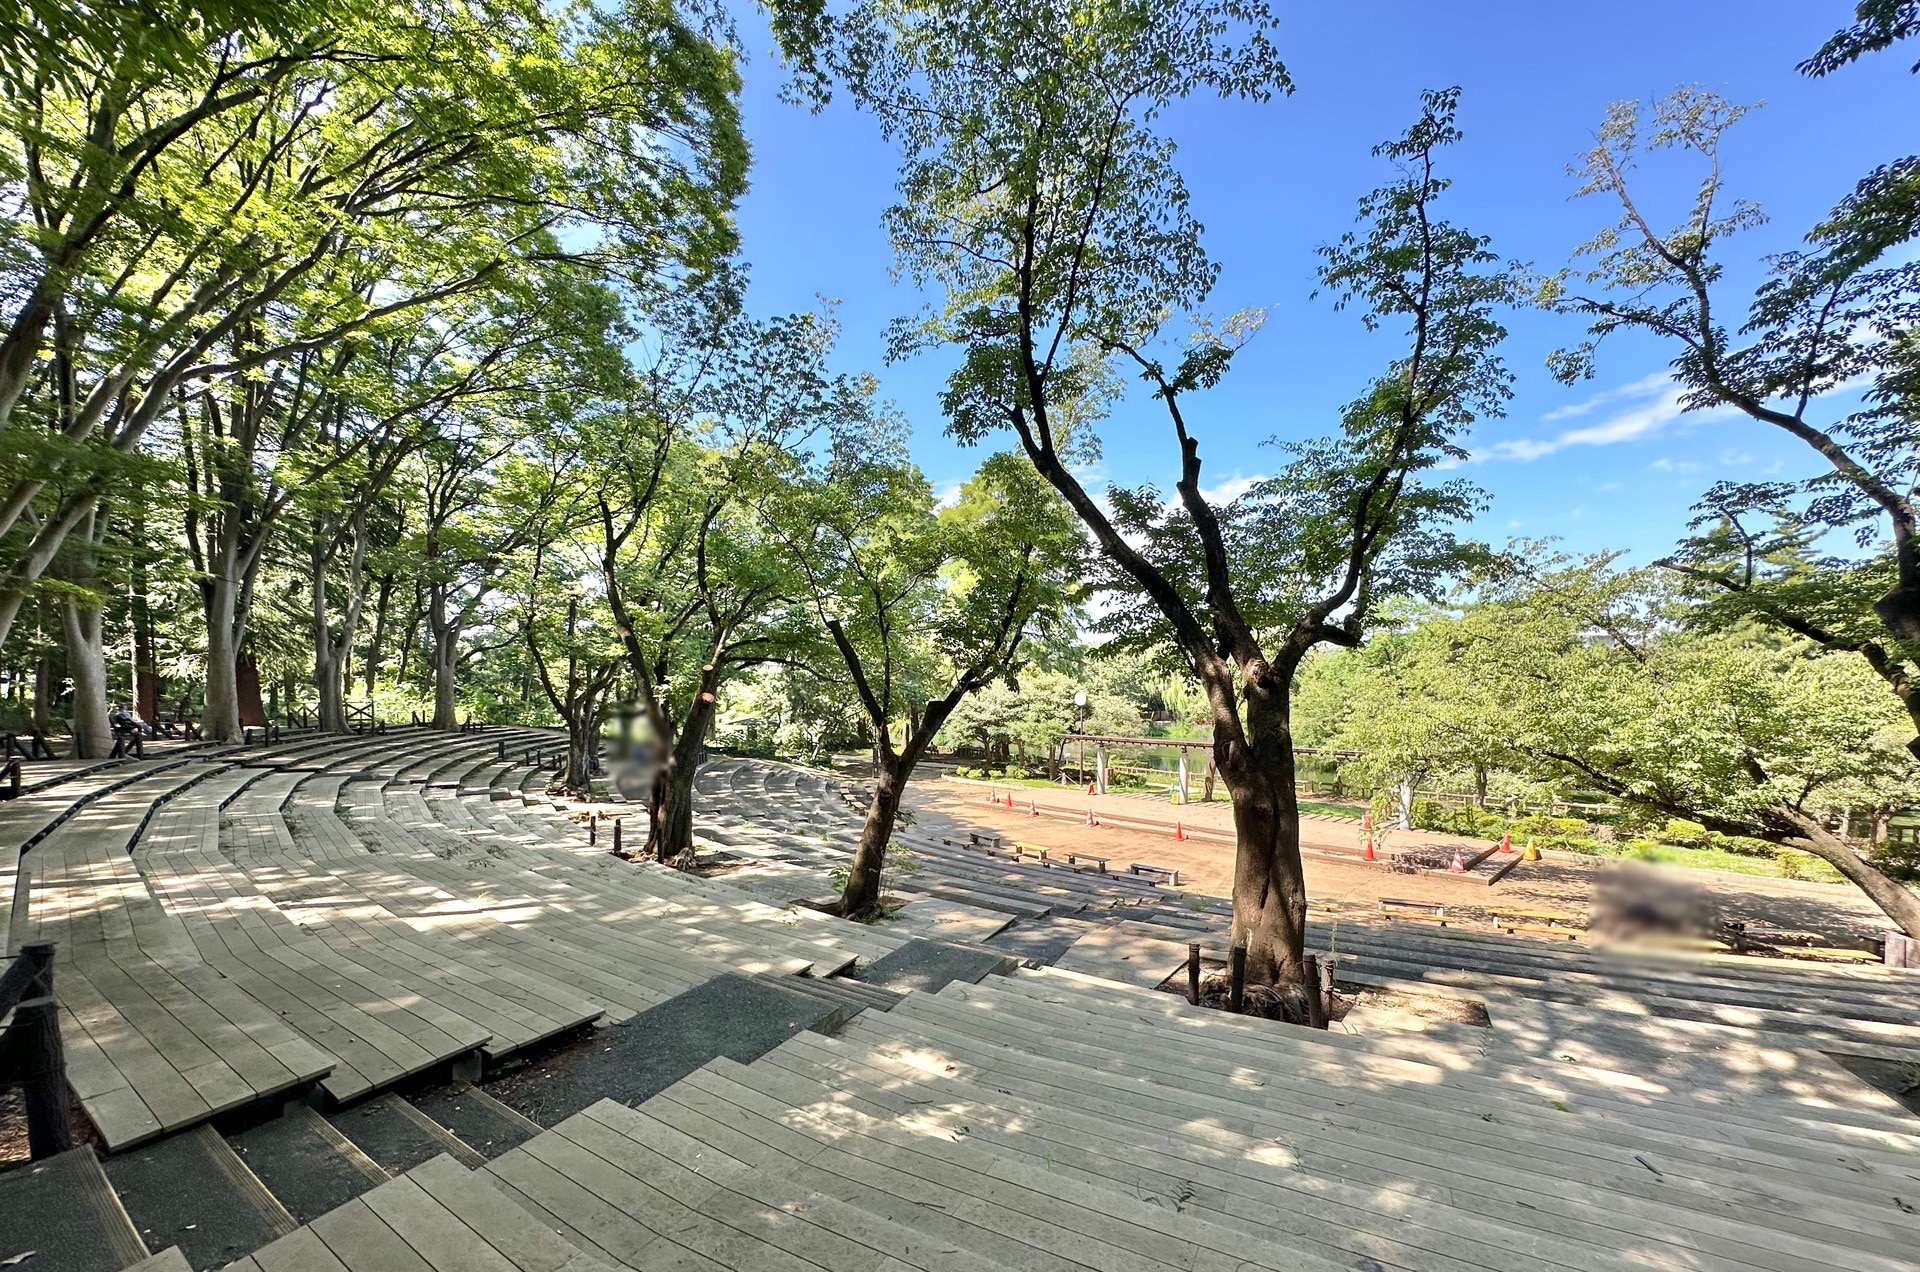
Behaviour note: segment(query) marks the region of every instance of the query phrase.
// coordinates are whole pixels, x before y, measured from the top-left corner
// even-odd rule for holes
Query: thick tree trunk
[[[1794,826],[1799,832],[1806,850],[1828,862],[1844,877],[1862,890],[1908,936],[1920,939],[1920,895],[1888,877],[1861,856],[1847,841],[1828,830],[1817,820],[1793,809],[1780,808],[1773,810],[1778,817]]]
[[[444,638],[436,634],[431,662],[434,678],[435,706],[432,728],[443,730],[453,730],[458,728],[457,707],[458,671],[458,642],[450,633]]]
[[[600,713],[597,703],[586,708],[579,719],[568,718],[568,743],[566,767],[562,781],[567,790],[583,793],[591,791],[591,780],[597,770]]]
[[[867,811],[860,841],[850,864],[846,882],[834,912],[848,919],[865,920],[878,915],[882,905],[882,886],[887,854],[905,787],[906,776],[898,759],[890,756],[876,756],[874,791]]]
[[[207,662],[201,729],[206,740],[223,742],[238,741],[241,735],[241,716],[238,678],[239,634],[236,630],[237,585],[231,577],[215,576],[206,592]]]
[[[1237,841],[1233,898],[1232,942],[1247,946],[1246,983],[1281,987],[1289,1017],[1304,1025],[1314,1018],[1306,997],[1318,987],[1305,985],[1307,895],[1301,856],[1296,764],[1290,731],[1290,675],[1272,669],[1250,687],[1243,705],[1244,731],[1222,722],[1215,725],[1215,763],[1232,802]]]
[[[348,731],[345,713],[345,691],[343,669],[340,661],[326,636],[322,634],[320,644],[316,646],[314,680],[318,701],[318,723],[321,730],[330,732],[343,733]]]
[[[1237,762],[1220,765],[1232,803],[1237,843],[1234,885],[1233,942],[1248,947],[1247,976],[1249,983],[1268,984],[1299,980],[1305,948],[1306,891],[1301,860],[1297,798],[1292,785],[1293,758],[1289,747],[1281,746],[1259,755],[1243,753]]]
[[[645,852],[656,860],[671,863],[691,851],[694,785],[697,767],[681,766],[669,761],[655,777],[649,800],[649,825]]]
[[[695,779],[705,756],[705,744],[712,724],[714,705],[711,694],[703,694],[696,702],[663,755],[662,769],[656,776],[649,808],[650,820],[646,851],[657,860],[670,863],[691,859]]]
[[[265,726],[269,720],[262,694],[262,685],[257,660],[249,647],[243,647],[236,661],[235,676],[236,692],[241,724],[245,726]]]
[[[69,672],[73,682],[72,720],[77,758],[103,758],[110,753],[113,743],[108,704],[108,676],[102,626],[102,613],[99,605],[84,605],[70,595],[61,602]]]

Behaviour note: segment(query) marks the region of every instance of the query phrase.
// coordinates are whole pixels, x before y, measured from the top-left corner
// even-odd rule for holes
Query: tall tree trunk
[[[1287,997],[1289,1017],[1303,1023],[1311,1020],[1304,987],[1307,896],[1301,855],[1296,763],[1290,725],[1290,671],[1273,668],[1246,688],[1244,742],[1237,741],[1232,726],[1215,724],[1215,762],[1231,798],[1237,843],[1233,898],[1232,943],[1247,946],[1247,983],[1276,985]]]
[[[331,646],[331,641],[325,641],[315,652],[314,680],[318,701],[318,723],[321,730],[339,733],[347,732],[343,669]]]
[[[657,772],[649,797],[649,824],[645,852],[656,860],[670,863],[691,851],[695,777],[697,767],[676,765],[670,760]]]
[[[597,700],[583,704],[579,711],[569,713],[567,720],[568,744],[566,768],[562,781],[567,790],[585,793],[590,792],[592,779],[597,770],[600,716],[600,708]]]
[[[135,710],[142,719],[150,723],[156,720],[159,711],[160,697],[154,623],[149,592],[150,574],[145,552],[144,516],[141,495],[137,493],[131,528],[132,541],[129,614],[132,631],[133,663],[133,701]]]
[[[430,591],[427,613],[427,621],[432,640],[428,659],[434,687],[434,711],[432,727],[441,730],[457,729],[457,696],[459,620],[448,613],[448,599],[443,588],[436,584]]]
[[[346,732],[345,705],[351,653],[365,602],[363,575],[366,541],[365,514],[356,513],[349,529],[352,545],[345,567],[346,598],[336,635],[329,604],[328,577],[332,567],[333,548],[316,540],[310,545],[310,624],[314,655],[314,681],[319,701],[320,728],[333,732]],[[369,676],[369,697],[373,690]]]
[[[205,591],[207,650],[206,675],[201,727],[203,736],[211,741],[238,741],[241,735],[238,665],[240,633],[236,630],[237,582],[228,574],[218,574],[210,581]]]
[[[671,863],[691,858],[695,779],[705,755],[705,746],[713,718],[714,702],[711,692],[699,695],[663,756],[662,767],[655,780],[649,806],[649,826],[646,851],[657,860]]]
[[[73,682],[73,699],[70,707],[77,758],[103,758],[110,753],[113,743],[108,700],[108,674],[103,632],[102,610],[98,602],[84,602],[70,594],[61,601],[69,672]]]
[[[160,691],[156,651],[156,640],[151,608],[146,592],[147,581],[145,563],[136,557],[135,561],[130,609],[133,649],[134,706],[137,713],[144,721],[155,722],[160,708]]]
[[[105,648],[101,585],[94,549],[104,534],[104,514],[89,515],[86,523],[67,545],[66,579],[75,588],[61,597],[61,608],[68,672],[74,686],[70,709],[77,758],[103,758],[111,752],[113,739],[109,715],[109,675]]]
[[[394,581],[394,575],[390,573],[381,578],[375,606],[375,620],[365,653],[363,671],[365,696],[370,699],[374,694],[383,657]]]
[[[434,678],[435,706],[432,727],[442,730],[453,730],[458,728],[457,701],[459,654],[457,641],[450,631],[444,637],[436,633],[432,650],[431,665]]]
[[[236,696],[242,725],[259,727],[267,724],[269,719],[262,696],[261,680],[257,661],[249,642],[243,642],[240,653],[236,660],[235,673]]]
[[[900,758],[876,748],[873,792],[864,821],[860,841],[851,860],[845,885],[834,911],[843,917],[864,921],[880,913],[883,899],[882,890],[887,854],[908,777]]]
[[[108,677],[102,626],[102,610],[97,604],[84,604],[69,596],[63,602],[63,618],[66,636],[68,665],[74,692],[71,708],[77,758],[103,758],[110,753],[113,742],[108,707]]]

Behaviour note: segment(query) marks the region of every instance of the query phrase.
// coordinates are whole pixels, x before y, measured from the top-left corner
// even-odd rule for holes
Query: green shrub
[[[1590,839],[1594,838],[1592,825],[1583,819],[1570,817],[1552,817],[1540,814],[1532,814],[1513,820],[1508,828],[1515,837],[1528,836],[1540,837],[1544,841],[1551,838],[1583,838]]]
[[[1807,879],[1812,873],[1812,868],[1818,860],[1812,854],[1790,849],[1778,849],[1775,859],[1780,875],[1788,879]]]
[[[1010,764],[1005,770],[1005,777],[1009,780],[1023,780],[1029,777],[1031,773],[1024,767]]]
[[[1700,824],[1682,819],[1669,819],[1657,836],[1660,841],[1685,847],[1711,847],[1711,838],[1718,838]]]

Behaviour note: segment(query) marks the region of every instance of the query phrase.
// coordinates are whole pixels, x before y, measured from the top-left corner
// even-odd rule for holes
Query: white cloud
[[[1217,508],[1230,503],[1266,479],[1264,475],[1244,476],[1237,473],[1211,486],[1201,487],[1200,492],[1209,504]]]
[[[1546,422],[1588,414],[1606,403],[1623,399],[1653,396],[1670,384],[1670,374],[1663,371],[1651,374],[1637,381],[1600,392],[1583,401],[1556,408],[1541,417]]]
[[[1675,460],[1665,456],[1654,461],[1648,465],[1649,469],[1656,471],[1669,472],[1677,474],[1692,474],[1701,471],[1703,467],[1700,463],[1684,460]]]
[[[1621,411],[1600,422],[1566,430],[1549,437],[1508,439],[1492,443],[1474,452],[1475,460],[1502,459],[1528,462],[1577,446],[1603,446],[1639,440],[1653,435],[1686,413],[1699,421],[1732,414],[1731,408],[1715,407],[1689,413],[1681,410],[1681,390],[1663,372],[1659,377],[1646,379],[1599,395],[1588,401],[1549,414],[1545,419],[1582,414],[1607,401],[1628,397],[1653,397],[1642,405]]]
[[[962,492],[963,483],[958,480],[937,484],[932,488],[936,509],[942,509],[956,505]]]

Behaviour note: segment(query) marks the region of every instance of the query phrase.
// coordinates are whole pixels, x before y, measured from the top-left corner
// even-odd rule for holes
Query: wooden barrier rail
[[[0,1088],[17,1086],[22,1089],[31,1158],[37,1160],[69,1150],[74,1141],[56,1002],[52,990],[52,942],[35,942],[24,945],[0,980],[0,1019],[11,1011],[12,1019],[0,1036]]]

